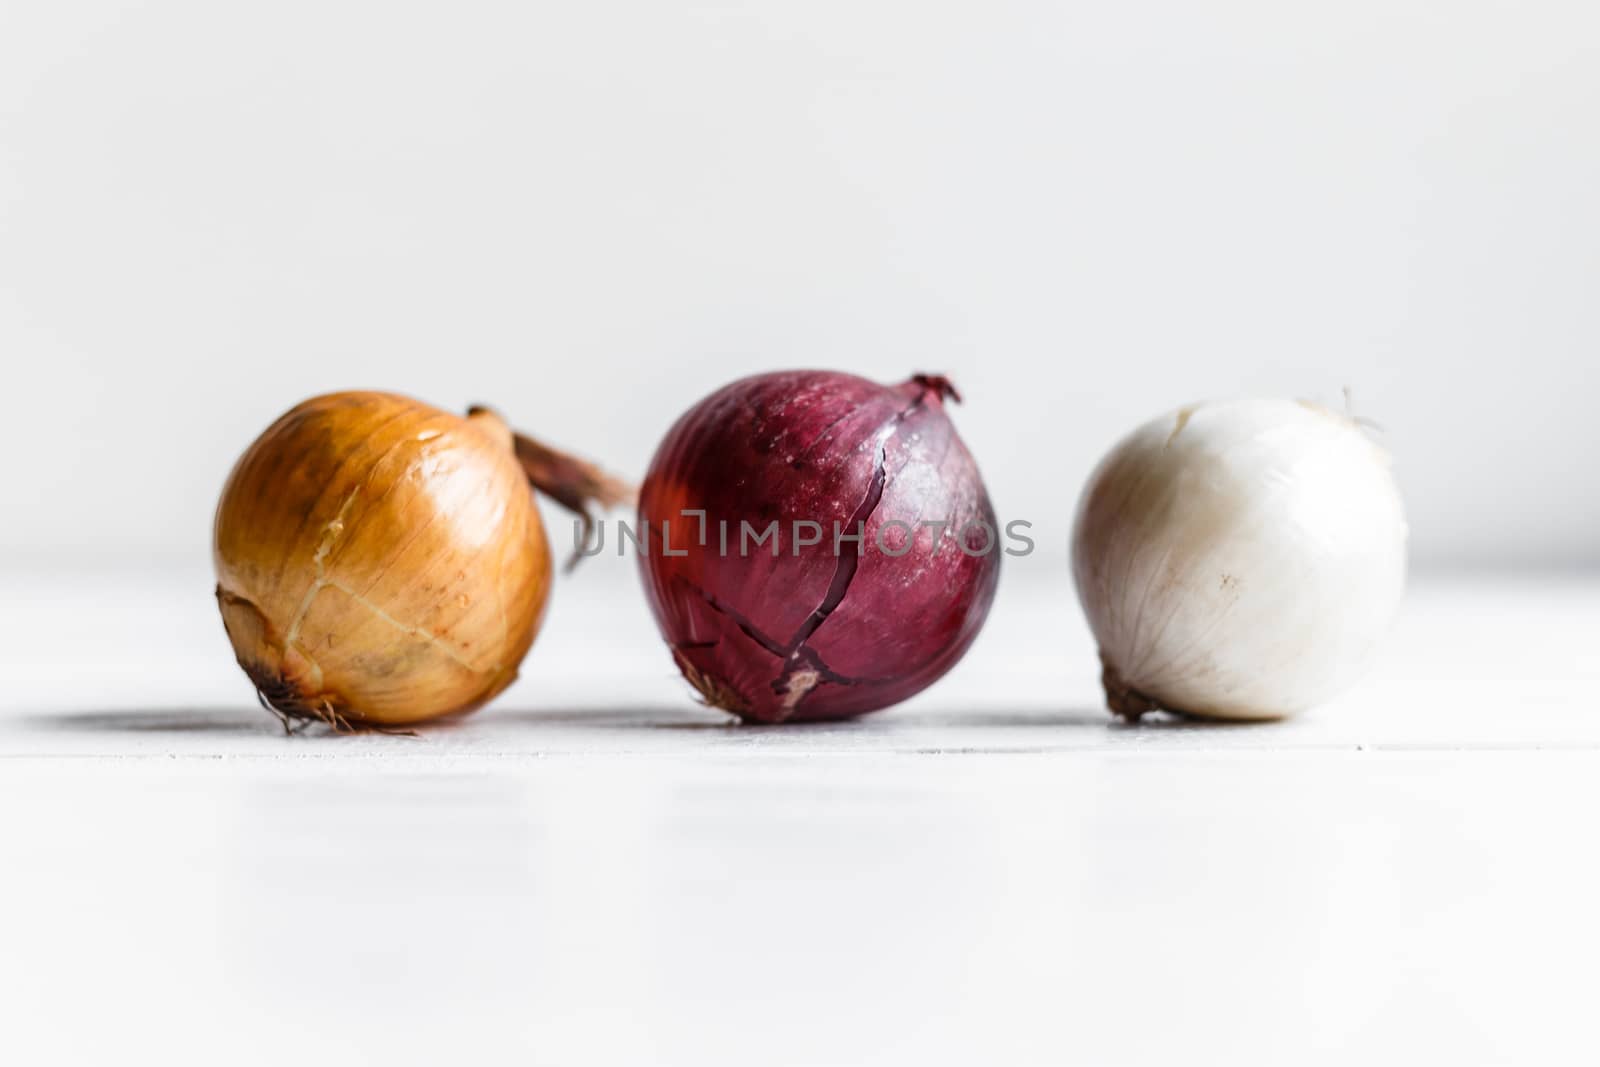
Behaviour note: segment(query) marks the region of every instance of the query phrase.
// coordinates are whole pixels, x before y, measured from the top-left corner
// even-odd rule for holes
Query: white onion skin
[[[1107,693],[1114,710],[1135,716],[1154,707],[1203,717],[1246,720],[1276,719],[1302,712],[1336,695],[1359,677],[1393,618],[1405,583],[1407,525],[1388,453],[1353,420],[1305,401],[1243,398],[1200,404],[1151,421],[1118,443],[1092,475],[1079,502],[1071,546],[1076,587],[1106,669]]]

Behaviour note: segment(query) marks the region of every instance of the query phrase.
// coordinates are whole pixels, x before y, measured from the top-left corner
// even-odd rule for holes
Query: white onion
[[[1304,401],[1243,398],[1195,405],[1146,424],[1120,442],[1094,472],[1079,503],[1071,550],[1078,593],[1100,648],[1107,698],[1112,710],[1131,718],[1157,708],[1197,715],[1233,719],[1270,719],[1300,712],[1335,695],[1358,677],[1391,619],[1404,587],[1407,526],[1388,454],[1353,419]]]

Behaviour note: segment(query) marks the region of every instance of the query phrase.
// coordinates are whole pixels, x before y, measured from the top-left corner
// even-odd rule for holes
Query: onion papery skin
[[[1073,534],[1072,561],[1078,595],[1100,649],[1107,700],[1113,711],[1132,719],[1156,708],[1211,719],[1274,720],[1301,712],[1334,697],[1360,676],[1392,620],[1405,583],[1407,526],[1389,455],[1355,420],[1311,403],[1286,399],[1241,398],[1194,405],[1146,423],[1116,445],[1094,472],[1080,498]]]
[[[663,439],[640,491],[639,522],[647,534],[639,565],[658,626],[684,675],[710,705],[760,723],[836,720],[876,710],[904,700],[937,680],[960,659],[980,631],[993,599],[1001,554],[998,530],[987,554],[962,553],[953,532],[978,521],[995,530],[995,516],[976,464],[946,414],[943,402],[955,392],[943,378],[922,376],[892,387],[838,372],[793,371],[750,376],[719,389],[686,412]],[[775,519],[780,523],[780,553],[761,545],[740,556],[742,522],[760,531]],[[821,523],[822,543],[797,549],[791,536],[794,519]],[[847,535],[864,528],[864,542],[834,551],[833,522]],[[706,512],[707,542],[700,545],[698,519],[682,517],[685,510]],[[951,523],[944,540],[919,521]],[[719,525],[727,522],[730,548],[723,553]],[[661,539],[663,521],[670,522],[670,544]]]
[[[307,400],[278,419],[239,459],[224,489],[214,521],[214,551],[219,607],[239,663],[266,702],[286,716],[352,726],[401,727],[473,710],[510,685],[536,634],[548,597],[552,571],[549,547],[528,480],[514,457],[510,431],[487,411],[464,418],[398,395],[347,391]]]

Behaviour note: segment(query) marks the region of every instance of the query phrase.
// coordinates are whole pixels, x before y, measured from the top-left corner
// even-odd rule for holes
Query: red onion
[[[656,620],[682,672],[708,704],[760,722],[832,720],[880,709],[920,692],[954,666],[980,631],[994,596],[1001,552],[995,516],[975,463],[946,414],[943,401],[960,397],[944,377],[920,375],[893,387],[837,372],[797,371],[758,375],[731,383],[694,406],[673,426],[657,451],[640,494],[641,570]]]

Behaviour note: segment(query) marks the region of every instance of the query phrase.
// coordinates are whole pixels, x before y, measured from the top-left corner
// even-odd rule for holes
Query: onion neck
[[[468,419],[488,432],[513,453],[533,489],[546,495],[579,517],[583,527],[583,543],[587,546],[597,521],[591,509],[608,509],[633,503],[638,494],[634,486],[587,461],[556,449],[528,435],[512,431],[493,410],[473,405],[468,412]],[[582,554],[580,549],[570,557],[566,566],[570,571]]]
[[[925,400],[931,397],[937,401],[952,400],[957,403],[962,403],[962,399],[957,389],[947,376],[935,374],[917,373],[905,384],[917,395],[919,400]]]
[[[467,420],[488,435],[503,449],[509,450],[513,449],[513,434],[509,427],[497,413],[488,407],[474,406],[468,409]]]

